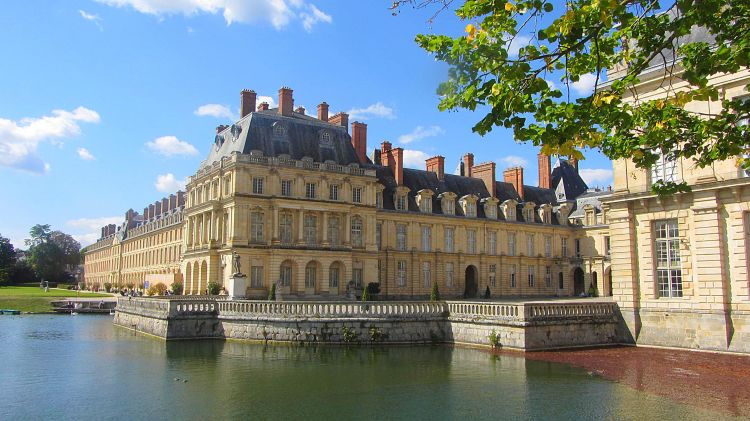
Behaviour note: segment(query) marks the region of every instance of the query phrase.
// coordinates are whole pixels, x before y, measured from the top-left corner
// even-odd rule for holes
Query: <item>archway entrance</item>
[[[465,287],[464,298],[476,298],[478,293],[477,270],[475,266],[470,265],[466,268],[465,275]]]
[[[580,268],[576,268],[574,272],[574,295],[579,296],[583,293],[585,293],[584,276],[584,271]]]

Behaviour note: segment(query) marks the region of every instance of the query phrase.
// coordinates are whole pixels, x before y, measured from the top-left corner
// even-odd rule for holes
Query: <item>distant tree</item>
[[[25,241],[29,248],[29,262],[39,279],[49,281],[54,280],[73,279],[72,275],[66,272],[71,270],[81,262],[80,244],[69,235],[59,231],[52,231],[49,224],[36,224],[30,230],[30,238]]]
[[[26,246],[32,247],[44,243],[49,242],[52,233],[49,224],[35,224],[30,230],[30,234],[31,238],[25,240]]]
[[[0,235],[0,285],[7,285],[11,280],[10,275],[11,277],[12,270],[16,262],[16,253],[10,240]]]
[[[65,272],[65,257],[59,246],[51,242],[44,242],[33,246],[30,250],[29,262],[35,273],[41,280],[46,281],[58,280],[64,276]]]
[[[10,269],[8,277],[10,283],[35,283],[38,281],[38,277],[31,266],[28,261],[24,260],[18,260]]]
[[[60,231],[54,231],[50,233],[50,241],[59,247],[64,257],[65,264],[72,267],[78,265],[81,261],[80,249],[81,249],[80,243],[71,236]]]

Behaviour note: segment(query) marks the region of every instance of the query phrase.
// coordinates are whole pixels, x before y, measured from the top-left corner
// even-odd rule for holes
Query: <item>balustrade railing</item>
[[[332,318],[366,318],[370,317],[385,318],[419,318],[444,317],[447,309],[444,303],[438,302],[372,302],[368,303],[354,302],[279,302],[257,301],[218,301],[219,314],[224,317],[309,317]]]

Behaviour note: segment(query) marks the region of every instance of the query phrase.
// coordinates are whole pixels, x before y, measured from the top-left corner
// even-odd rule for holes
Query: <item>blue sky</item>
[[[229,123],[238,113],[240,89],[249,88],[276,101],[279,87],[286,85],[294,89],[295,106],[303,104],[312,115],[321,100],[330,103],[331,113],[344,110],[368,125],[368,152],[385,139],[405,148],[408,167],[424,168],[424,158],[439,154],[446,156],[446,170],[452,172],[463,153],[474,152],[476,162],[497,161],[499,173],[506,167],[525,163],[525,184],[537,184],[536,148],[514,142],[510,131],[499,128],[483,138],[471,132],[471,126],[483,116],[469,112],[438,112],[435,89],[447,75],[447,68],[419,48],[413,41],[418,32],[461,33],[464,25],[447,12],[439,16],[431,28],[427,23],[431,11],[405,9],[395,18],[388,9],[390,1],[276,0],[76,0],[64,1],[17,0],[5,2],[0,17],[0,53],[5,59],[0,72],[0,233],[21,248],[31,226],[41,222],[73,235],[86,246],[98,237],[100,225],[119,222],[128,208],[141,212],[144,206],[176,190],[208,154],[216,125]],[[580,167],[591,185],[611,185],[611,163],[599,153],[589,152]]]

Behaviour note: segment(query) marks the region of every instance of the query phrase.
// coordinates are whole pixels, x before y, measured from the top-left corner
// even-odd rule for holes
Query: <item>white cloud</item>
[[[163,136],[146,143],[147,147],[153,151],[165,156],[182,155],[197,155],[198,153],[197,149],[189,143],[180,140],[174,136]]]
[[[102,18],[97,15],[88,13],[87,12],[83,10],[79,10],[79,13],[81,17],[85,20],[90,21],[96,24],[100,31],[103,31],[103,25],[102,27],[101,22]]]
[[[81,134],[80,122],[91,123],[97,123],[101,120],[98,113],[84,107],[79,107],[72,111],[60,110],[53,110],[51,115],[38,118],[24,118],[18,121],[14,121],[0,118],[0,165],[36,173],[44,173],[50,170],[49,164],[44,162],[37,154],[37,149],[40,143],[46,141],[60,145],[60,139]]]
[[[585,96],[592,95],[596,81],[596,74],[590,73],[581,75],[578,81],[571,84],[572,88],[580,95]]]
[[[611,185],[612,183],[613,173],[612,169],[593,169],[583,168],[579,170],[579,174],[584,181],[590,186],[598,186]]]
[[[124,217],[112,216],[107,217],[83,218],[68,221],[64,224],[70,228],[71,236],[84,246],[90,245],[101,237],[101,227],[110,224],[114,224],[118,225],[123,222]]]
[[[85,148],[81,148],[83,147],[77,149],[78,156],[83,160],[95,160],[96,158]]]
[[[403,152],[404,162],[404,167],[422,169],[425,167],[425,161],[432,156],[422,151],[405,149]]]
[[[506,167],[519,167],[517,166],[525,167],[528,162],[525,158],[519,156],[511,155],[507,155],[499,160],[500,162],[505,164]]]
[[[403,144],[408,144],[428,137],[432,137],[440,135],[446,132],[441,127],[437,126],[431,126],[427,128],[422,126],[418,126],[410,133],[399,136],[398,141]]]
[[[309,11],[302,11],[299,15],[302,20],[303,25],[304,29],[308,32],[312,31],[314,25],[320,22],[331,23],[333,18],[329,15],[321,11],[314,5],[311,4],[307,7]]]
[[[260,94],[257,98],[257,104],[261,104],[261,103],[265,102],[269,104],[269,108],[277,108],[277,104],[272,96],[260,96]]]
[[[166,173],[168,174],[158,175],[155,184],[156,189],[161,192],[172,193],[179,190],[184,190],[186,183],[186,179],[179,180],[175,178],[174,174],[170,173]]]
[[[265,22],[270,23],[275,29],[281,29],[285,27],[291,22],[297,20],[301,21],[303,27],[309,32],[316,23],[332,23],[331,16],[321,11],[312,4],[308,3],[304,0],[95,0],[101,3],[117,7],[131,7],[139,12],[160,17],[167,15],[181,14],[187,16],[192,16],[203,13],[215,14],[221,13],[227,24]]]
[[[349,116],[351,120],[356,120],[358,119],[365,120],[369,118],[379,118],[394,119],[396,118],[394,110],[380,102],[378,102],[363,108],[355,108],[348,111]]]
[[[194,112],[195,115],[200,116],[211,116],[217,118],[225,118],[234,120],[235,118],[229,107],[221,104],[205,104],[197,108]]]
[[[510,58],[514,58],[518,56],[519,49],[526,46],[530,44],[531,40],[531,37],[519,34],[517,34],[514,38],[510,39],[510,43],[508,45],[508,54]]]
[[[558,85],[554,81],[545,79],[545,81],[547,84],[550,90],[553,90],[558,89]]]

